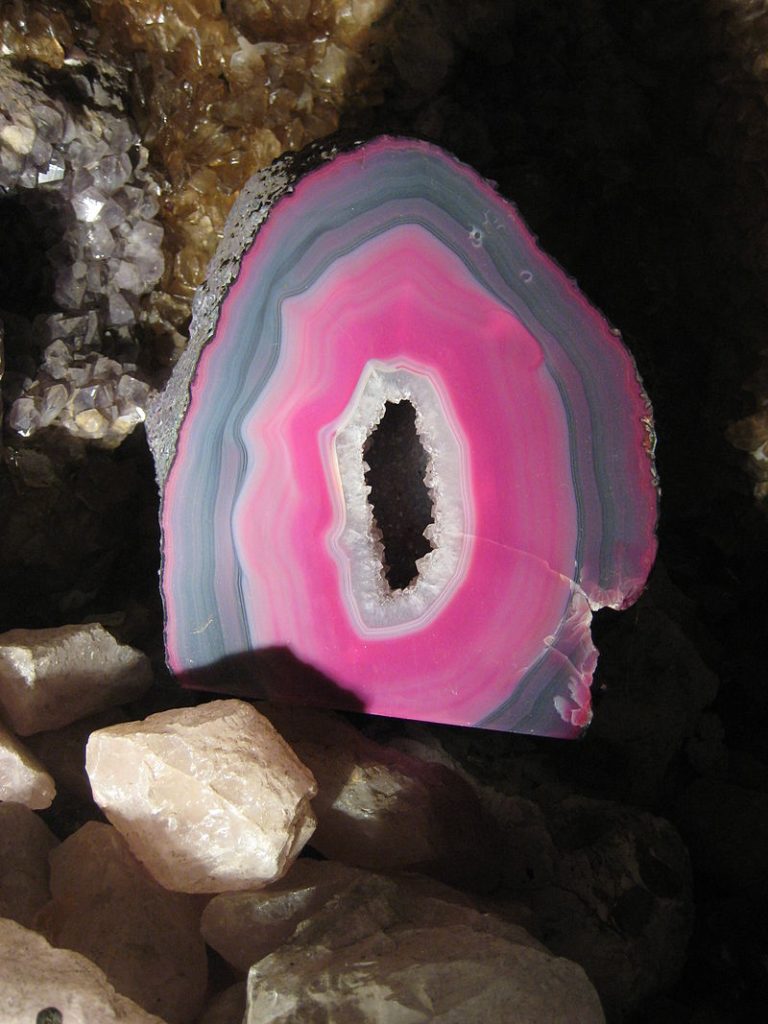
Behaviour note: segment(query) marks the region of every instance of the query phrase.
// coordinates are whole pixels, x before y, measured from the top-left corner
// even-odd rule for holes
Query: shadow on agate
[[[367,708],[357,695],[341,686],[313,667],[297,658],[287,647],[275,646],[256,650],[250,650],[227,656],[206,666],[192,669],[178,674],[179,683],[184,687],[255,699],[265,699],[284,704],[297,704],[319,707],[332,707],[339,710],[364,712]]]

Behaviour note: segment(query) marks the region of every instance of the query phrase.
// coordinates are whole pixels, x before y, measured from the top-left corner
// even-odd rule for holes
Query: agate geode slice
[[[538,246],[513,207],[471,169],[437,147],[411,139],[385,137],[344,148],[327,143],[277,162],[249,183],[234,206],[206,284],[196,298],[190,344],[148,423],[162,493],[163,583],[168,663],[186,685],[363,710],[378,714],[562,736],[576,735],[590,720],[590,685],[597,656],[589,635],[592,609],[627,606],[640,594],[654,557],[656,501],[650,410],[632,359],[613,330]],[[391,574],[396,531],[407,535],[411,498],[405,492],[385,521],[379,511],[400,488],[403,465],[421,461],[428,517],[410,579]],[[412,416],[393,436],[372,483],[377,435],[403,402]]]

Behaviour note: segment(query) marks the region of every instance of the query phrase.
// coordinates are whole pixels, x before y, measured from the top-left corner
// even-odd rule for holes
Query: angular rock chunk
[[[150,662],[144,654],[118,642],[99,623],[37,630],[14,630],[0,635],[0,711],[19,735],[28,735],[45,730],[59,728],[99,710],[135,699],[147,689],[151,680]]]
[[[36,914],[50,898],[48,855],[59,842],[39,816],[23,805],[12,803],[0,803],[0,917],[9,918],[27,927],[31,927]]]
[[[335,714],[306,708],[267,706],[263,710],[318,781],[318,793],[312,804],[319,822],[310,844],[329,859],[373,870],[416,869],[456,885],[488,892],[498,883],[503,855],[495,822],[483,811],[471,786],[455,772],[442,764],[431,764],[373,741]]]
[[[370,875],[334,898],[298,930],[291,941],[253,966],[249,973],[246,1024],[297,1024],[310,1020],[318,1024],[428,1024],[486,1024],[490,1021],[520,1024],[598,1024],[604,1019],[597,995],[579,965],[551,955],[522,928],[467,907],[419,891],[396,880]]]
[[[41,936],[10,920],[0,919],[0,1019],[5,1024],[33,1024],[46,1008],[58,1009],[63,1024],[164,1024],[161,1018],[148,1013],[131,1001],[116,992],[101,970],[86,958],[68,950],[55,949]]]
[[[67,839],[51,855],[51,890],[53,898],[38,917],[37,927],[55,946],[68,948],[86,956],[101,968],[118,992],[173,1024],[186,1024],[201,1010],[207,982],[207,956],[199,930],[199,910],[193,897],[167,891],[155,881],[131,853],[124,839],[112,826],[90,821]]]
[[[316,827],[309,800],[316,794],[316,781],[271,724],[248,703],[231,700],[161,712],[141,722],[124,723],[93,732],[86,749],[86,766],[95,800],[157,881],[167,888],[183,892],[218,892],[259,887],[283,876]]]
[[[219,894],[207,903],[201,919],[201,932],[207,943],[236,969],[247,972],[252,965],[273,951],[290,938],[298,924],[308,918],[332,897],[348,889],[368,874],[359,869],[329,861],[299,859],[285,877],[275,884],[261,890]]]
[[[38,760],[0,722],[0,801],[9,801],[23,804],[33,810],[46,809],[53,801],[56,791],[53,779]]]

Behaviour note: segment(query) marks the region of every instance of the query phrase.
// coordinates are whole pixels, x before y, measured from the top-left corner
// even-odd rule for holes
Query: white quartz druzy
[[[283,875],[311,835],[316,824],[309,800],[317,793],[315,779],[265,717],[244,701],[226,700],[154,714],[143,721],[115,725],[92,733],[86,748],[86,767],[96,801],[155,879],[169,889],[184,892],[220,892],[265,886]]]
[[[46,730],[60,728],[97,711],[135,699],[147,689],[151,681],[151,668],[148,658],[143,653],[120,643],[98,623],[35,630],[13,630],[0,635],[0,712],[17,734],[24,736]]]

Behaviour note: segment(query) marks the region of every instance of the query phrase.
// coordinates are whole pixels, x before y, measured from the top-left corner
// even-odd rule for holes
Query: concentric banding
[[[650,413],[631,358],[614,332],[534,241],[513,208],[471,170],[435,147],[415,140],[382,138],[344,152],[315,152],[315,164],[294,182],[279,168],[251,186],[237,208],[198,309],[189,353],[149,427],[163,492],[164,586],[168,661],[179,674],[209,668],[204,683],[233,689],[364,708],[373,713],[571,736],[589,721],[589,686],[596,658],[589,631],[591,607],[627,605],[639,594],[653,560],[656,498],[650,448]],[[391,594],[383,580],[362,481],[362,440],[391,400],[413,401],[420,437],[431,459],[428,483],[435,507],[434,550],[419,566],[419,579],[404,592]],[[259,653],[285,651],[316,674],[276,678]],[[318,673],[329,685],[315,690]]]

